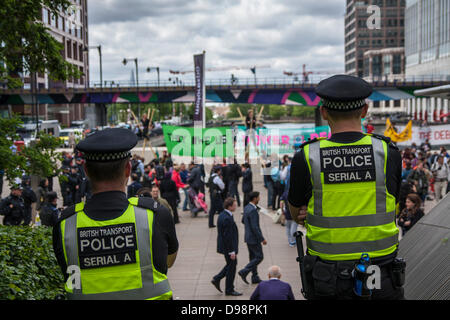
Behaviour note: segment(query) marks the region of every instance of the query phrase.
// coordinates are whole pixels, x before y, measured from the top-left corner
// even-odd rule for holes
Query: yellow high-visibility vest
[[[398,229],[395,222],[395,216],[396,206],[395,197],[389,193],[386,187],[386,173],[388,146],[386,142],[380,139],[367,135],[359,141],[347,144],[337,143],[322,139],[304,146],[304,152],[311,178],[312,188],[312,196],[308,204],[306,223],[307,232],[306,239],[309,254],[317,256],[325,260],[339,261],[360,259],[362,253],[368,253],[371,258],[381,257],[392,253],[398,248]]]
[[[73,286],[71,282],[67,283],[65,288],[69,299],[130,299],[167,300],[172,297],[172,292],[166,275],[159,272],[154,268],[153,261],[152,240],[154,211],[136,206],[139,198],[130,198],[127,210],[118,218],[105,221],[98,221],[90,219],[84,212],[84,203],[77,204],[75,208],[75,214],[61,222],[61,228],[65,261],[68,267],[77,266],[80,271],[80,283]]]

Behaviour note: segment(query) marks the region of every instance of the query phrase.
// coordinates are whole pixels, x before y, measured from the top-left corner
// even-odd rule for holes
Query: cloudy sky
[[[300,72],[304,63],[308,70],[321,71],[344,72],[344,23],[345,1],[341,0],[145,0],[88,0],[89,28],[89,42],[91,46],[101,44],[103,52],[103,80],[121,80],[130,81],[133,64],[124,65],[120,62],[125,58],[138,58],[140,82],[156,80],[156,72],[145,73],[147,67],[161,67],[161,81],[167,81],[169,77],[175,77],[168,70],[193,70],[193,55],[206,50],[206,68],[262,66],[271,66],[257,69],[257,78],[285,78],[283,70]],[[252,79],[253,75],[249,69],[207,72],[206,79],[229,79],[232,73],[239,79]],[[99,69],[97,50],[90,50],[91,81],[99,81]],[[193,81],[193,74],[189,73],[180,77],[184,82]]]

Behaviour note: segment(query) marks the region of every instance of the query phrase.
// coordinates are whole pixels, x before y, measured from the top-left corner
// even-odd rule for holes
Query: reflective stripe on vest
[[[318,255],[327,260],[350,260],[359,259],[362,252],[369,253],[371,257],[382,256],[394,252],[398,243],[398,229],[395,224],[395,201],[392,195],[387,194],[385,171],[386,173],[387,144],[381,140],[367,136],[357,142],[349,144],[339,144],[323,140],[305,146],[305,157],[307,161],[313,187],[312,194],[308,207],[307,220],[307,242],[309,253],[313,255]],[[357,146],[355,145],[367,146],[372,144],[376,178],[374,182],[344,183],[338,184],[331,188],[328,184],[324,192],[324,179],[321,169],[321,147]],[[370,191],[353,199],[348,200],[354,188],[360,186]],[[356,201],[356,206],[361,203],[362,212],[351,212],[355,205],[348,205],[344,201]],[[334,203],[326,203],[328,208],[324,208],[324,196],[328,196],[326,201],[333,199]],[[333,204],[338,208],[334,211]],[[351,241],[356,238],[360,241]],[[343,208],[343,212],[338,210]],[[339,198],[341,194],[343,199]]]
[[[135,227],[138,247],[137,249],[139,261],[141,283],[136,288],[130,289],[128,288],[122,291],[90,293],[83,293],[83,270],[81,270],[81,288],[75,289],[71,292],[66,288],[68,299],[84,300],[99,299],[106,300],[113,299],[132,300],[155,299],[169,299],[172,295],[170,286],[166,276],[158,273],[153,267],[152,258],[151,232],[149,224],[148,211],[153,218],[153,212],[145,209],[130,205],[126,212],[131,208],[134,212],[134,221],[127,222],[135,222]],[[84,204],[78,204],[76,208],[77,213],[65,220],[63,229],[64,249],[66,256],[68,266],[75,265],[79,266],[77,224],[80,215],[85,215],[82,209]],[[100,276],[106,274],[109,269],[118,267],[111,266],[109,267],[100,267],[92,270]],[[102,226],[115,225],[115,219],[104,223]],[[105,291],[107,291],[109,283],[101,283],[100,285],[105,287]],[[155,279],[155,273],[157,278],[162,279]],[[111,282],[115,280],[111,279]]]

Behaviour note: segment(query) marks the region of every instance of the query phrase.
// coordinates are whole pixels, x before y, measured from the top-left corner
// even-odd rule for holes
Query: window
[[[48,24],[49,22],[49,13],[47,9],[45,8],[43,8],[42,11],[42,20],[44,24]]]
[[[71,41],[69,40],[67,40],[67,46],[66,44],[67,52],[67,58],[72,58],[72,48]]]

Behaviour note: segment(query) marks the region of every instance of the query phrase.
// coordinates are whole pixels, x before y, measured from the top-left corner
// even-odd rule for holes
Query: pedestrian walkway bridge
[[[0,88],[0,105],[47,104],[103,104],[126,103],[174,103],[178,102],[187,103],[195,102],[195,87],[182,85],[176,86],[156,86],[143,87],[129,86],[85,88],[39,89],[35,92],[25,89],[9,90]],[[265,104],[315,106],[320,105],[320,99],[315,93],[316,84],[280,83],[273,83],[250,84],[240,85],[214,84],[206,85],[206,102],[219,103]],[[377,101],[383,101],[409,99],[415,98],[414,91],[427,88],[450,84],[450,81],[397,81],[391,82],[373,81],[374,92],[368,100]]]

